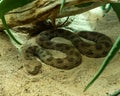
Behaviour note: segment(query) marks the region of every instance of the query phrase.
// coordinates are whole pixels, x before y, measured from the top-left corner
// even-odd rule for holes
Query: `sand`
[[[93,76],[100,66],[104,59],[105,58],[94,59],[96,58],[90,58],[83,56],[81,65],[73,69],[69,70],[60,70],[45,64],[43,64],[42,69],[42,73],[37,74],[39,75],[32,76],[26,73],[23,67],[23,64],[27,64],[27,61],[22,57],[21,56],[18,51],[13,45],[10,41],[9,39],[4,33],[0,32],[0,96],[107,96],[107,94],[111,94],[112,93],[118,89],[120,89],[120,53],[118,52],[114,58],[112,60],[105,70],[101,75],[89,89],[85,92],[83,92],[84,89],[86,85],[90,80]],[[112,11],[103,17],[102,16],[102,15],[96,12],[92,11],[91,12],[87,12],[81,15],[77,15],[73,20],[73,23],[69,26],[76,29],[77,30],[94,30],[105,34],[109,36],[112,40],[114,42],[117,37],[120,33],[120,25],[117,18],[115,13]]]

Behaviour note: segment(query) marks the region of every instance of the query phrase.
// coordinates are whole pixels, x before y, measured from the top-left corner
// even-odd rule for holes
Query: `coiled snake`
[[[71,69],[80,65],[82,60],[81,55],[82,54],[88,57],[94,58],[98,58],[106,56],[110,49],[112,45],[112,43],[111,39],[107,36],[103,34],[96,32],[83,31],[79,32],[76,34],[67,30],[63,29],[57,29],[55,30],[50,30],[44,31],[40,33],[34,39],[28,40],[27,44],[26,44],[22,47],[22,51],[24,55],[24,57],[28,60],[30,60],[31,65],[29,63],[29,67],[30,66],[34,66],[32,70],[27,69],[28,72],[32,74],[36,74],[41,66],[39,61],[38,61],[34,59],[39,58],[44,63],[57,68],[62,69]],[[50,49],[57,50],[66,54],[66,57],[64,58],[54,58],[52,54],[44,49]],[[53,42],[50,40],[55,37],[62,37],[71,41],[74,46],[66,44]],[[94,42],[94,43],[85,42],[81,37]],[[36,63],[35,65],[33,64]]]

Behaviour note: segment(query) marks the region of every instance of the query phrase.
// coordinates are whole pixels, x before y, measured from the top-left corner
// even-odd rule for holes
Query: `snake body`
[[[88,56],[86,57],[96,58],[105,57],[108,53],[111,48],[112,44],[112,43],[111,39],[107,36],[103,34],[96,32],[83,31],[76,33],[76,34],[67,30],[63,29],[58,29],[54,30],[50,30],[44,31],[38,34],[36,38],[30,41],[28,41],[27,47],[25,47],[23,46],[24,57],[28,58],[29,59],[35,57],[39,58],[41,60],[45,63],[51,66],[61,69],[71,69],[81,64],[82,58],[81,59],[81,54]],[[46,49],[51,49],[56,50],[62,52],[66,54],[66,57],[64,58],[54,58],[51,53],[45,50]],[[73,46],[68,44],[52,42],[51,39],[55,37],[61,37],[70,40],[72,42]],[[86,39],[95,42],[93,43],[86,42],[82,39],[80,38],[84,38]],[[35,42],[31,44],[31,41],[33,41]]]

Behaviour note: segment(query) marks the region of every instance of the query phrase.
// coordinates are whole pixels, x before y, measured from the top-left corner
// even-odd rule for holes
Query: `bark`
[[[28,4],[24,6],[13,10],[7,13],[5,16],[7,23],[8,24],[10,28],[17,26],[23,25],[30,24],[40,21],[43,21],[49,18],[53,20],[55,19],[53,18],[60,18],[73,15],[79,14],[87,11],[94,8],[102,5],[106,3],[117,3],[119,2],[120,4],[120,0],[66,0],[63,10],[60,14],[59,10],[61,5],[62,0],[34,0],[33,2]],[[82,8],[75,7],[74,5],[86,3],[88,3],[89,2],[96,2],[90,6]],[[2,23],[0,20],[0,30],[1,30],[5,29],[2,27]]]

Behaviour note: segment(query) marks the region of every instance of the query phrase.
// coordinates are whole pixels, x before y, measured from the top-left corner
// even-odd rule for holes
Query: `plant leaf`
[[[21,7],[35,0],[1,0],[0,5],[0,16],[3,16],[4,15],[11,10],[15,9],[16,8]]]
[[[6,31],[4,31],[8,33],[6,34],[11,38],[9,39],[13,39],[17,44],[22,45],[14,36],[9,29],[9,28],[6,23],[4,15],[3,17],[1,17],[2,22],[4,27],[5,27]]]
[[[110,4],[117,15],[117,16],[120,22],[120,3],[110,3]]]
[[[120,93],[120,89],[114,92],[115,93],[108,95],[111,96],[118,96]]]
[[[8,36],[14,40],[17,44],[21,45],[21,43],[17,40],[9,29],[8,25],[7,27],[6,21],[4,15],[11,10],[12,10],[16,8],[21,7],[33,1],[34,0],[16,0],[18,1],[14,0],[1,0],[0,3],[0,18],[2,21],[3,25],[5,28]]]
[[[66,0],[62,0],[62,2],[60,8],[60,14],[62,11]]]
[[[89,88],[100,75],[104,70],[108,64],[112,59],[118,51],[120,48],[120,34],[117,39],[111,49],[107,56],[103,62],[103,63],[100,67],[98,71],[96,73],[92,79],[91,81],[90,79],[90,81],[87,85],[84,90],[85,91]]]
[[[109,2],[108,4],[106,4],[102,6],[101,6],[103,11],[106,13],[107,13],[111,10],[111,6]]]

